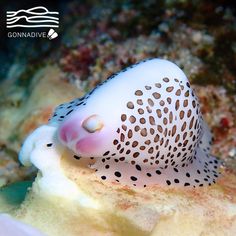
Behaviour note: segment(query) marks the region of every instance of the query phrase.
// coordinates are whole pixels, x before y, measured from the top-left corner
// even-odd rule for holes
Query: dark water
[[[204,32],[208,32],[214,35],[215,39],[215,44],[212,49],[213,53],[208,51],[205,47],[198,55],[208,67],[208,71],[212,74],[210,84],[222,84],[232,92],[235,92],[235,77],[236,73],[235,58],[235,47],[234,43],[236,38],[234,1],[226,1],[222,0],[214,1],[155,1],[149,0],[144,2],[130,1],[63,1],[32,1],[28,0],[24,1],[10,1],[1,1],[1,5],[0,12],[2,17],[0,23],[0,79],[4,79],[9,68],[12,64],[18,61],[23,64],[37,65],[56,51],[62,52],[62,49],[79,46],[72,41],[77,37],[86,37],[88,31],[98,31],[105,34],[108,28],[113,28],[120,33],[118,37],[114,35],[108,35],[113,40],[117,42],[141,35],[148,35],[154,32],[158,31],[158,25],[164,23],[168,26],[170,30],[174,30],[175,25],[180,23]],[[53,11],[59,11],[60,17],[59,38],[52,43],[44,39],[37,38],[15,39],[6,37],[9,30],[6,29],[6,10],[28,9],[36,6],[44,6]],[[222,80],[223,73],[221,67],[222,63],[227,68],[234,78],[227,81]],[[161,31],[164,42],[171,43],[171,40],[168,36],[168,31]],[[70,28],[73,24],[78,24],[78,30],[71,33]],[[204,83],[203,75],[199,75],[197,82]],[[24,28],[24,32],[29,32],[33,30]],[[15,28],[14,31],[21,31],[21,28]],[[37,29],[38,32],[45,30],[45,28]],[[101,26],[102,24],[106,27]]]

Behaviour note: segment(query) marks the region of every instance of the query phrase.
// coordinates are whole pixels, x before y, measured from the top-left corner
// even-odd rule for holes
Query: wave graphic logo
[[[7,11],[7,28],[13,28],[17,27],[28,28],[34,28],[43,27],[58,28],[59,26],[59,17],[58,19],[59,12],[52,12],[48,11],[48,9],[42,6],[37,6],[39,7],[34,7],[27,10],[9,11]]]

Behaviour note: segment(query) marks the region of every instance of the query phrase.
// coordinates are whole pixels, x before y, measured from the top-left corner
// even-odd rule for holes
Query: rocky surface
[[[221,177],[217,184],[210,187],[194,188],[176,188],[153,186],[145,189],[125,187],[117,183],[101,182],[92,171],[78,164],[78,161],[65,154],[61,156],[61,167],[68,182],[67,186],[63,181],[63,187],[58,188],[58,177],[48,178],[46,182],[47,175],[43,169],[39,174],[25,200],[21,206],[17,208],[17,204],[9,204],[9,198],[4,198],[4,194],[0,193],[0,200],[1,204],[0,211],[4,211],[11,214],[17,219],[33,226],[50,236],[59,235],[84,235],[88,236],[93,235],[109,236],[134,235],[146,236],[149,235],[155,236],[164,235],[194,235],[198,236],[217,235],[235,235],[236,231],[236,179],[234,174],[230,170],[223,168]],[[77,187],[71,191],[70,181],[72,181]],[[44,156],[39,156],[43,160]],[[18,207],[20,203],[18,200]]]
[[[57,105],[73,99],[75,97],[79,97],[84,93],[63,79],[63,74],[57,66],[53,65],[54,66],[47,66],[37,71],[31,81],[29,87],[20,88],[15,85],[16,81],[8,80],[4,81],[0,89],[3,95],[1,98],[1,105],[0,124],[1,122],[0,131],[0,142],[1,146],[0,153],[1,157],[0,162],[0,184],[4,185],[7,183],[31,178],[35,172],[32,168],[28,169],[24,167],[20,167],[18,160],[18,154],[21,144],[27,135],[40,125],[47,122],[52,112]]]

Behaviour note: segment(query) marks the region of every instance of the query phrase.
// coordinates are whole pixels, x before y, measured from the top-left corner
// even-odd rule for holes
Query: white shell
[[[103,179],[109,179],[133,186],[144,186],[152,184],[159,184],[181,186],[201,186],[210,185],[215,182],[219,174],[220,162],[210,155],[211,136],[203,120],[197,98],[189,83],[188,79],[180,68],[169,61],[158,59],[151,59],[136,64],[110,77],[103,83],[82,98],[73,100],[69,103],[63,104],[57,108],[50,123],[59,127],[59,134],[66,126],[71,128],[67,132],[79,132],[73,142],[67,143],[58,136],[61,142],[80,156],[89,157],[95,157],[97,161],[93,167],[97,169],[97,174]],[[81,128],[81,121],[86,119],[96,113],[101,119],[104,126],[99,133],[85,134]],[[86,140],[86,147],[91,142],[91,149],[87,148],[85,152],[76,145],[81,139]],[[94,130],[98,125],[93,122],[87,122],[86,127],[90,130]]]

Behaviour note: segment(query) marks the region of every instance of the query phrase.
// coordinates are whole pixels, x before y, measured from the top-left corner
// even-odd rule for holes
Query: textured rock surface
[[[113,236],[124,235],[150,235],[154,236],[165,235],[182,235],[206,236],[211,235],[235,235],[236,231],[236,177],[228,170],[223,170],[223,174],[218,184],[210,187],[193,189],[185,188],[180,189],[174,188],[165,188],[155,187],[143,189],[133,189],[116,184],[100,182],[91,171],[78,165],[76,161],[64,156],[61,161],[61,165],[67,178],[75,183],[80,191],[85,197],[94,201],[87,204],[82,204],[82,200],[78,198],[69,200],[59,196],[45,193],[45,189],[39,184],[43,177],[39,174],[31,190],[26,199],[18,210],[9,209],[9,212],[18,219],[35,227],[50,236],[59,235],[87,235],[109,235]],[[67,191],[65,187],[61,191]]]
[[[83,93],[77,88],[70,84],[65,80],[63,80],[64,75],[56,65],[52,66],[47,66],[36,72],[31,81],[29,87],[20,88],[16,86],[15,81],[9,80],[4,81],[1,85],[0,92],[2,94],[0,108],[1,108],[0,117],[0,186],[8,183],[25,179],[32,175],[33,169],[28,169],[23,167],[19,168],[18,153],[21,144],[27,135],[40,125],[47,122],[49,117],[56,106],[61,103],[69,101],[75,97],[80,97]]]

